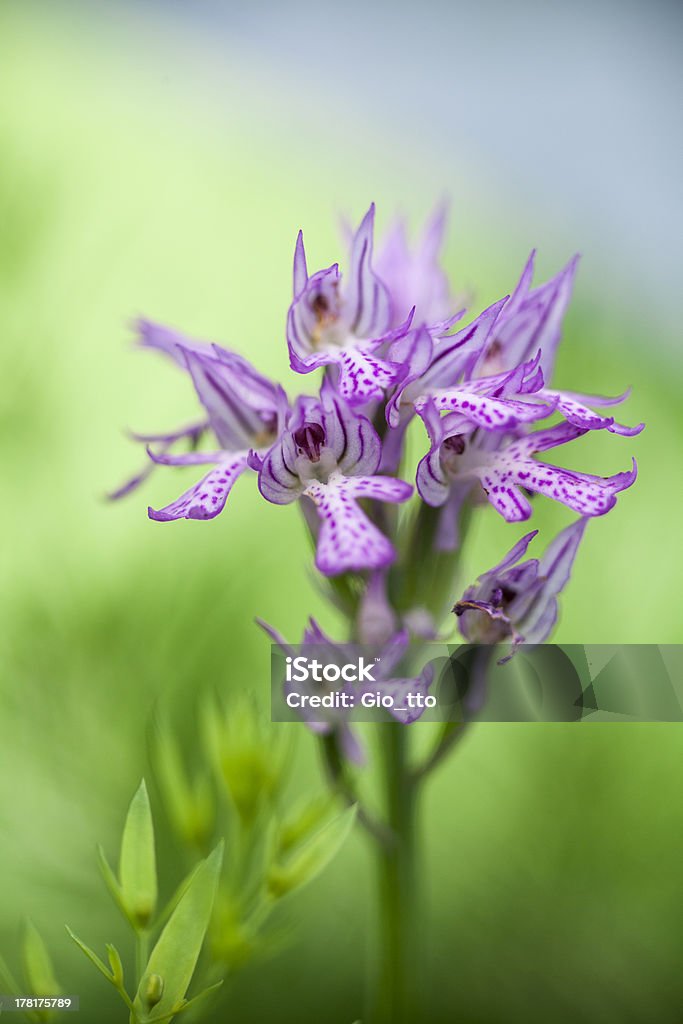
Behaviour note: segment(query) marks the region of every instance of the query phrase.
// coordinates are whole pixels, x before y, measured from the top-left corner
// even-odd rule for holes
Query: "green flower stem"
[[[417,869],[415,861],[417,831],[416,816],[418,791],[408,763],[409,730],[399,724],[389,723],[381,727],[387,822],[394,836],[393,844],[379,846],[379,941],[374,1012],[369,1016],[373,1024],[413,1024],[419,1017],[416,1007],[420,986],[419,941],[416,929]]]
[[[358,822],[375,841],[381,846],[391,846],[394,841],[393,833],[389,828],[376,818],[363,806],[348,774],[345,761],[340,751],[336,735],[333,732],[320,737],[322,758],[326,776],[331,787],[349,806],[356,805]]]
[[[138,929],[136,932],[136,982],[138,987],[143,978],[149,958],[149,930]]]

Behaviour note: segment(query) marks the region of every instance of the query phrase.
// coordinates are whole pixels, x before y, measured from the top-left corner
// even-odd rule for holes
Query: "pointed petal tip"
[[[149,519],[155,521],[160,522],[164,522],[169,521],[173,518],[162,511],[156,510],[150,506],[148,506],[147,514]]]

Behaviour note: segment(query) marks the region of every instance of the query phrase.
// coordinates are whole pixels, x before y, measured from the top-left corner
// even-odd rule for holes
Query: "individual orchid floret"
[[[456,413],[461,419],[461,433],[469,433],[478,428],[499,432],[509,432],[523,424],[530,423],[549,416],[555,411],[558,399],[537,400],[543,385],[539,351],[536,357],[510,371],[486,377],[465,380],[451,387],[431,387],[415,398],[413,404],[420,416],[424,409],[434,407],[439,412]]]
[[[207,465],[213,466],[202,479],[173,502],[159,510],[149,509],[149,517],[160,522],[184,518],[205,520],[215,517],[223,508],[233,484],[248,467],[249,452],[253,450],[264,452],[269,448],[283,427],[288,408],[286,396],[282,388],[260,375],[247,360],[218,346],[195,342],[162,328],[153,334],[148,328],[145,344],[161,349],[187,369],[206,414],[208,426],[220,447],[210,451],[199,450],[180,454],[147,449],[153,463],[176,466]],[[150,336],[158,343],[150,344]]]
[[[566,422],[513,440],[503,445],[491,445],[492,434],[469,439],[461,433],[461,419],[458,413],[449,413],[441,417],[433,404],[427,404],[421,412],[429,433],[431,442],[430,452],[419,462],[417,473],[417,488],[424,501],[433,506],[440,506],[448,501],[451,486],[474,481],[480,483],[490,503],[508,521],[522,521],[531,517],[532,509],[524,490],[543,494],[566,505],[583,516],[602,516],[613,507],[618,493],[630,487],[636,479],[637,471],[635,459],[631,470],[604,478],[535,461],[534,455],[569,442],[585,434],[587,430]]]
[[[547,640],[557,620],[558,610],[557,597],[569,580],[574,560],[588,519],[582,518],[567,527],[553,540],[540,560],[533,558],[520,562],[538,531],[532,531],[517,542],[500,563],[479,577],[478,582],[467,589],[453,609],[457,617],[460,631],[466,640],[472,643],[494,644],[512,640],[512,651],[521,643],[533,645],[542,643]]]
[[[401,663],[410,648],[410,636],[406,630],[398,630],[380,645],[372,645],[372,680],[353,682],[338,680],[331,684],[309,678],[302,682],[284,680],[285,697],[297,692],[302,695],[317,694],[321,696],[333,692],[348,695],[344,705],[336,700],[331,707],[311,707],[308,702],[301,702],[298,713],[311,730],[319,735],[336,734],[343,754],[350,761],[361,765],[365,758],[363,747],[349,724],[354,708],[361,708],[364,694],[390,696],[393,700],[387,710],[394,719],[404,725],[414,724],[426,710],[424,700],[407,701],[408,694],[415,694],[423,698],[427,695],[434,679],[434,664],[426,664],[417,676],[408,677],[400,673]],[[300,647],[295,650],[278,631],[261,620],[256,620],[286,656],[299,655],[342,667],[351,662],[358,662],[366,649],[356,644],[341,644],[331,639],[311,616],[305,629]]]
[[[375,475],[381,459],[381,441],[369,420],[349,407],[331,386],[323,385],[320,399],[302,398],[297,400],[287,428],[264,458],[254,457],[250,463],[259,470],[259,489],[266,499],[275,504],[287,504],[300,499],[309,499],[315,507],[320,524],[317,540],[316,566],[323,574],[331,576],[348,571],[359,571],[381,568],[393,562],[396,554],[392,544],[360,508],[357,501],[364,498],[393,503],[403,502],[411,495],[413,488],[402,480]]]
[[[482,374],[499,372],[510,369],[531,358],[540,350],[542,354],[541,366],[546,383],[551,379],[558,345],[561,339],[563,320],[571,298],[578,261],[577,255],[554,277],[536,288],[531,287],[534,271],[535,251],[532,251],[517,285],[497,320],[495,332],[490,336],[482,357],[479,370]]]
[[[349,404],[360,405],[384,396],[385,391],[398,379],[400,367],[382,356],[385,346],[408,332],[413,314],[409,310],[403,323],[392,329],[389,292],[374,271],[372,264],[374,209],[372,204],[352,240],[348,278],[343,280],[337,264],[308,276],[302,232],[298,237],[294,254],[293,299],[287,318],[287,339],[292,370],[306,374],[322,366],[336,367],[338,374],[338,390]]]
[[[437,625],[433,617],[427,609],[419,605],[399,613],[394,609],[389,598],[387,570],[376,570],[370,574],[366,588],[359,604],[356,623],[356,631],[362,644],[381,646],[398,633],[406,631],[411,638],[424,641],[436,639],[438,632]]]
[[[402,366],[401,379],[386,405],[386,419],[390,427],[397,428],[414,414],[416,401],[430,395],[433,390],[449,388],[458,383],[469,368],[474,365],[485,348],[498,317],[506,302],[507,296],[486,309],[470,324],[453,334],[435,339],[429,329],[424,325],[415,329],[392,345],[390,352],[391,358]]]
[[[563,320],[571,297],[578,261],[577,255],[551,280],[533,289],[531,285],[534,270],[535,252],[532,252],[515,289],[500,314],[472,374],[478,376],[509,371],[540,353],[540,368],[544,383],[537,393],[538,399],[555,403],[557,410],[573,425],[590,429],[606,429],[610,432],[624,436],[635,436],[643,430],[644,424],[631,427],[620,424],[612,416],[602,416],[594,412],[592,407],[605,408],[620,404],[630,395],[630,389],[615,398],[553,389],[548,386],[553,372],[556,353],[561,337]]]
[[[349,710],[341,706],[314,709],[307,703],[297,710],[301,718],[311,731],[320,736],[335,734],[341,751],[348,761],[359,765],[365,762],[365,752],[356,734],[349,725]],[[338,661],[343,664],[350,658],[350,646],[337,644],[324,633],[314,618],[310,617],[302,638],[300,650],[296,650],[288,643],[280,632],[261,619],[256,620],[285,656],[301,655],[314,657],[324,655],[326,662],[334,664]],[[353,698],[354,688],[350,682],[335,683],[334,689]],[[285,697],[296,691],[298,684],[284,680]],[[308,688],[324,689],[329,685],[311,680],[306,684]]]
[[[399,327],[414,306],[416,322],[427,324],[436,332],[438,325],[449,323],[458,307],[458,302],[451,294],[448,278],[440,264],[440,257],[448,215],[447,204],[442,204],[432,214],[415,244],[411,246],[408,240],[404,220],[397,218],[385,234],[378,249],[375,264],[376,272],[389,292],[391,311],[391,326]]]

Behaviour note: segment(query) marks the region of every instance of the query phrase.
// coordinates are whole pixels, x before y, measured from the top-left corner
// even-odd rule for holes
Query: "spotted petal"
[[[605,478],[564,469],[534,460],[531,455],[581,435],[584,431],[569,424],[559,424],[555,427],[530,435],[500,451],[485,455],[480,466],[471,470],[479,477],[491,503],[509,521],[527,520],[531,514],[531,506],[519,487],[543,494],[568,506],[583,516],[599,516],[609,511],[615,505],[617,493],[631,486],[636,479],[637,471],[635,459],[631,470]]]
[[[316,557],[316,567],[325,575],[331,576],[346,572],[382,568],[395,560],[395,550],[390,542],[369,519],[356,503],[355,497],[375,497],[381,500],[401,501],[410,495],[410,486],[397,487],[402,481],[387,480],[387,486],[383,484],[384,478],[347,478],[335,473],[326,483],[312,481],[304,492],[314,503],[321,521]]]
[[[561,413],[567,421],[577,426],[588,429],[606,429],[610,432],[623,436],[636,436],[645,428],[643,423],[630,427],[617,423],[612,416],[601,416],[591,410],[590,405],[603,406],[616,405],[627,397],[630,391],[626,391],[623,395],[611,398],[543,388],[539,394],[557,401],[557,411]]]
[[[236,480],[247,468],[247,451],[231,455],[218,464],[195,485],[185,492],[175,501],[159,510],[149,508],[148,513],[150,518],[157,521],[168,521],[182,518],[204,520],[213,518],[221,512],[225,505],[229,493]]]
[[[340,371],[338,386],[341,394],[350,405],[362,405],[374,399],[381,399],[387,389],[395,383],[399,376],[401,368],[399,364],[390,362],[373,355],[366,349],[360,346],[340,349],[336,361]]]

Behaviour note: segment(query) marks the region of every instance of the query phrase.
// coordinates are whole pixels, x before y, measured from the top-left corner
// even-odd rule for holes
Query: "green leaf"
[[[278,851],[281,856],[288,853],[301,842],[310,836],[313,831],[320,826],[325,817],[332,811],[335,801],[334,795],[323,793],[307,800],[299,805],[285,819],[280,827],[278,837]]]
[[[145,783],[143,779],[129,807],[122,838],[119,868],[119,877],[122,897],[132,923],[142,930],[148,925],[156,907],[157,893],[154,829],[149,799]]]
[[[23,958],[25,977],[28,988],[31,993],[40,996],[56,996],[62,994],[62,989],[56,979],[51,958],[43,940],[39,933],[31,921],[27,920],[25,928],[23,944]]]
[[[121,888],[115,874],[108,861],[102,846],[98,845],[97,852],[98,865],[106,886],[114,901],[126,918],[129,919],[128,911],[123,899]]]
[[[118,987],[123,987],[124,981],[124,973],[121,958],[119,952],[113,944],[107,944],[106,946],[108,957],[112,972],[113,983]]]
[[[284,864],[273,864],[268,875],[268,889],[271,896],[276,899],[307,884],[320,874],[335,856],[348,836],[356,816],[356,806],[347,809],[327,823],[313,836],[299,848],[298,852]]]
[[[150,956],[145,974],[141,980],[135,999],[135,1011],[142,1017],[148,1012],[144,999],[149,975],[158,975],[163,981],[163,995],[149,1016],[149,1021],[158,1021],[176,1013],[178,1006],[184,999],[193,975],[210,920],[223,857],[222,841],[207,859],[200,864],[162,932]]]
[[[22,987],[17,983],[4,959],[0,955],[0,983],[6,994],[18,996],[22,995]]]
[[[92,949],[91,949],[73,933],[69,926],[65,926],[68,934],[72,940],[81,950],[107,980],[111,984],[115,987],[131,1012],[133,1009],[133,1004],[123,986],[122,981],[123,972],[121,966],[121,982],[118,981],[117,974],[116,958],[118,958],[118,964],[120,967],[120,959],[117,952],[113,946],[107,944],[107,949],[110,962],[112,964],[113,974],[109,971],[103,962]],[[112,958],[112,950],[114,954],[114,958]]]

